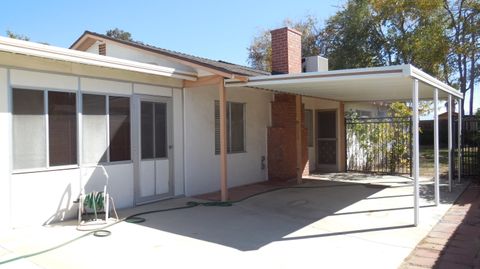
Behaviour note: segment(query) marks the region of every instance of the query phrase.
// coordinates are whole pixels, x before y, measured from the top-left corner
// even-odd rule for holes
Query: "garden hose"
[[[9,259],[0,262],[1,265],[22,259],[28,258],[46,253],[58,249],[83,238],[92,235],[99,237],[104,237],[108,236],[112,233],[105,229],[124,221],[130,223],[141,223],[146,221],[146,219],[138,216],[144,215],[163,212],[193,208],[198,206],[215,207],[230,207],[237,203],[242,202],[251,198],[262,195],[264,194],[286,189],[314,189],[336,187],[342,187],[355,185],[358,186],[358,184],[332,184],[334,185],[322,186],[284,186],[271,189],[253,194],[237,200],[229,201],[210,201],[204,202],[190,201],[184,206],[162,209],[141,212],[129,216],[118,221],[107,225],[99,229],[93,230],[77,237],[60,244],[40,251],[22,255]],[[363,186],[368,187],[376,186],[378,185],[368,183]]]

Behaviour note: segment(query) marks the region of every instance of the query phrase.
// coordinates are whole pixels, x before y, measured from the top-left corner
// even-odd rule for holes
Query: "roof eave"
[[[196,74],[187,72],[181,72],[168,68],[127,60],[111,57],[93,54],[85,52],[40,44],[32,42],[8,38],[4,37],[0,37],[0,51],[15,53],[32,56],[57,60],[104,67],[144,73],[189,80],[197,80]]]

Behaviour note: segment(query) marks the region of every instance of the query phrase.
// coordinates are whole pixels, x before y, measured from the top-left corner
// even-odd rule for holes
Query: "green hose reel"
[[[97,219],[97,212],[103,210],[105,207],[105,200],[104,193],[102,192],[95,192],[95,191],[89,193],[85,195],[83,203],[84,208],[92,209],[95,216],[95,219]]]

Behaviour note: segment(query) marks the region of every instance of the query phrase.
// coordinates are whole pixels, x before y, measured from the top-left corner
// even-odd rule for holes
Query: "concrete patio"
[[[161,266],[173,266],[185,268],[247,268],[365,268],[398,268],[409,254],[442,217],[467,184],[455,185],[451,194],[442,189],[440,207],[433,206],[433,186],[426,178],[421,183],[421,194],[420,225],[413,228],[413,188],[411,178],[388,176],[332,175],[309,177],[300,188],[290,188],[265,193],[227,207],[200,207],[145,215],[146,222],[139,224],[122,222],[108,228],[113,233],[108,237],[87,236],[60,248],[40,255],[3,264],[1,268],[110,268],[114,267],[157,268]],[[53,226],[19,229],[0,236],[0,262],[19,256],[48,248],[85,234],[76,230],[76,222],[64,222]],[[127,216],[139,212],[185,205],[192,198],[180,198],[147,205],[120,212],[121,216]]]

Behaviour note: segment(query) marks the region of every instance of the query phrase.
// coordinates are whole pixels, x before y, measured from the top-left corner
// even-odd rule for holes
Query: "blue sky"
[[[97,1],[86,0],[82,1],[34,1],[17,0],[2,2],[3,11],[0,17],[0,35],[4,35],[7,30],[30,37],[32,41],[45,42],[55,46],[68,47],[86,30],[102,33],[116,27],[131,32],[134,39],[156,46],[213,59],[219,59],[240,64],[247,64],[247,48],[255,34],[262,30],[280,26],[285,18],[296,20],[308,14],[314,15],[322,22],[335,12],[345,1],[341,0],[318,1],[313,0],[291,1],[274,0],[258,1],[215,1],[211,0],[197,1],[113,1],[109,0]]]
[[[247,65],[247,48],[256,34],[265,29],[280,27],[285,19],[298,20],[309,14],[315,16],[322,22],[335,13],[346,0],[302,0],[294,1],[276,0],[216,1],[212,0],[194,1],[115,1],[111,0],[95,1],[91,0],[77,1],[40,1],[17,0],[2,2],[2,14],[0,18],[0,35],[5,35],[7,30],[30,37],[31,41],[45,42],[55,46],[68,47],[86,30],[103,33],[116,27],[131,32],[133,39],[157,46],[212,59],[228,61],[234,63]],[[479,107],[480,97],[477,97],[475,107]]]

